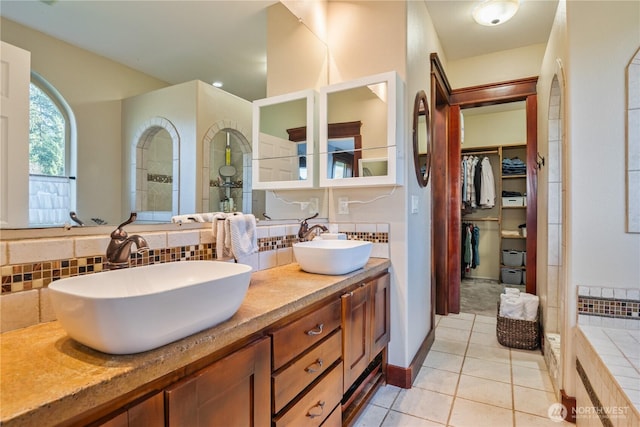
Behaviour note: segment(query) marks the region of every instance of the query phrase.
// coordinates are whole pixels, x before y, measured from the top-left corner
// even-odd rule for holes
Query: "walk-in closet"
[[[526,284],[527,190],[526,157],[527,153],[526,144],[527,138],[526,103],[522,101],[487,106],[461,109],[461,152],[460,156],[461,184],[461,240],[460,244],[461,264],[460,311],[496,315],[496,302],[504,286],[516,287],[524,291]]]

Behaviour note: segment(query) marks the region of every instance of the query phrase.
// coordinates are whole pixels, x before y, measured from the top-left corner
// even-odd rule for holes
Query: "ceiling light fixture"
[[[215,81],[211,84],[215,87],[220,88],[223,86],[223,83],[219,81]]]
[[[505,23],[515,15],[519,7],[519,0],[485,0],[474,8],[473,13],[473,19],[479,24],[486,26],[496,26]]]

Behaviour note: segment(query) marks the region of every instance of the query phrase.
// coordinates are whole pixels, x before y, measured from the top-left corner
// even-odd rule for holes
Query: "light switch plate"
[[[413,214],[417,214],[419,211],[418,204],[419,206],[419,201],[417,196],[413,195],[411,197],[411,213]]]
[[[349,210],[348,197],[344,196],[346,197],[339,197],[338,200],[338,214],[349,214]]]

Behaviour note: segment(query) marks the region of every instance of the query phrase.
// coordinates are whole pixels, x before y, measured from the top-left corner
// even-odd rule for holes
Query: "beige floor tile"
[[[388,385],[384,385],[377,390],[374,396],[371,401],[372,404],[382,407],[386,408],[390,408],[397,396],[401,389],[398,386]]]
[[[369,404],[365,408],[354,424],[355,427],[377,427],[381,426],[384,419],[387,414],[388,409],[373,405]]]
[[[492,333],[485,333],[474,331],[471,332],[470,342],[472,343],[489,346],[492,346],[500,348],[507,348],[498,343],[495,331]]]
[[[455,354],[460,355],[464,355],[466,351],[467,347],[467,343],[460,341],[453,341],[439,338],[434,341],[430,351],[437,351],[445,353]]]
[[[475,322],[472,329],[473,331],[478,332],[490,334],[495,334],[496,332],[496,324],[477,322]]]
[[[545,391],[553,392],[553,386],[551,380],[547,371],[531,368],[521,366],[513,365],[512,368],[513,380],[513,384]]]
[[[494,381],[488,379],[464,375],[461,375],[456,396],[473,401],[501,407],[508,409],[512,409],[512,393],[510,384]]]
[[[470,330],[459,329],[442,326],[439,325],[436,329],[435,335],[437,339],[443,339],[455,341],[460,341],[466,343],[469,338]]]
[[[392,407],[393,410],[417,417],[444,424],[446,424],[454,397],[415,387],[413,389],[402,389]]]
[[[473,320],[470,320],[448,316],[441,319],[438,325],[439,328],[444,327],[467,330],[471,330],[473,326]]]
[[[476,323],[482,323],[491,324],[495,326],[497,324],[497,320],[496,316],[492,316],[476,315],[475,320]]]
[[[463,356],[445,353],[434,351],[430,351],[424,361],[422,366],[427,366],[432,368],[444,370],[454,372],[460,372],[462,365],[463,360]]]
[[[417,376],[413,386],[449,395],[454,395],[457,387],[459,377],[458,373],[436,369],[425,366],[423,366]]]
[[[510,364],[510,353],[508,349],[491,346],[487,346],[474,343],[470,343],[466,355],[468,357],[507,364]]]
[[[449,421],[449,426],[456,427],[508,427],[513,425],[513,413],[511,410],[464,399],[456,398],[454,404],[450,420]]]
[[[420,418],[394,411],[390,411],[381,427],[442,427],[445,425],[438,423],[434,422],[424,419]]]
[[[463,363],[462,372],[463,374],[506,383],[511,384],[511,368],[509,364],[467,357]]]
[[[541,390],[514,385],[514,410],[540,416],[542,417],[546,417],[550,406],[556,402],[555,398],[553,393]]]
[[[476,316],[475,314],[471,313],[460,313],[458,314],[450,314],[446,317],[465,319],[466,320],[474,320]]]
[[[565,421],[559,422],[553,420],[548,417],[542,417],[516,411],[515,414],[515,427],[565,427],[574,426],[574,424]]]
[[[531,350],[533,351],[515,349],[511,349],[511,356],[512,364],[515,365],[543,370],[547,369],[543,354],[538,350]]]

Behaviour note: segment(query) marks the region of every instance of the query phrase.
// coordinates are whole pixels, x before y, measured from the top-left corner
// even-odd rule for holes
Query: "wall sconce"
[[[475,7],[472,14],[474,19],[478,24],[486,26],[496,26],[504,23],[511,19],[517,12],[519,8],[519,0],[486,0]]]

